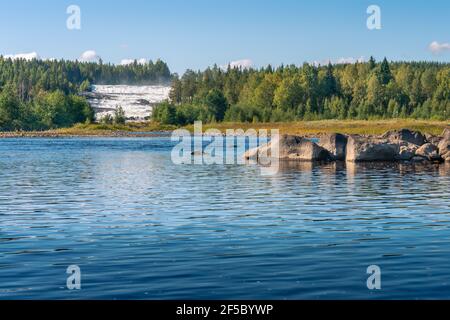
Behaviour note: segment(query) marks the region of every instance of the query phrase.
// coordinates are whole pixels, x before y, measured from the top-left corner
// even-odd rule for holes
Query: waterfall
[[[100,119],[107,114],[113,115],[116,108],[120,106],[124,109],[126,117],[130,120],[145,120],[150,116],[154,105],[168,99],[170,88],[169,86],[161,86],[157,85],[151,86],[108,85],[94,85],[91,91],[84,94],[90,104],[94,109],[96,113],[96,118]]]

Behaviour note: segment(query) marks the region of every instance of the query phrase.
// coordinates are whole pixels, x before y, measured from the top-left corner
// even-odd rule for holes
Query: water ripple
[[[353,164],[334,163],[318,165],[307,163],[283,163],[279,174],[269,177],[260,176],[258,166],[176,166],[170,161],[171,141],[167,138],[87,139],[14,139],[0,141],[0,299],[29,298],[48,299],[193,299],[255,299],[297,299],[450,298],[448,264],[450,260],[450,169],[449,165]],[[374,263],[383,269],[383,291],[370,293],[366,286],[366,268]],[[66,289],[66,267],[75,264],[82,269],[82,291],[72,292]]]

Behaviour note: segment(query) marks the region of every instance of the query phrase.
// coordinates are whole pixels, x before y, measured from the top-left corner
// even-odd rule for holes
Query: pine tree
[[[323,78],[322,90],[324,97],[330,97],[337,94],[338,90],[337,87],[337,83],[333,73],[333,66],[329,63],[326,69],[326,73],[324,79]]]
[[[376,67],[376,62],[373,56],[371,56],[369,60],[369,69],[372,70]]]
[[[389,64],[386,58],[385,57],[383,61],[381,64],[377,73],[378,78],[380,82],[383,85],[387,85],[393,78],[390,69]]]

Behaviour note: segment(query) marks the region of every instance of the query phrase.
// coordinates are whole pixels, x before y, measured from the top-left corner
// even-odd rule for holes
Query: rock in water
[[[445,128],[442,135],[444,140],[450,140],[450,128]]]
[[[427,159],[431,161],[439,161],[441,158],[439,154],[439,150],[438,147],[430,143],[429,143],[422,145],[416,152],[416,156],[419,156]]]
[[[382,137],[382,138],[387,139],[392,142],[396,142],[403,141],[414,144],[420,146],[426,143],[427,141],[425,136],[421,133],[417,131],[412,131],[408,129],[400,129],[402,130],[387,131]]]
[[[450,129],[445,129],[442,137],[428,136],[440,143],[431,143],[427,142],[425,136],[418,132],[403,129],[399,131],[391,131],[383,135],[384,138],[370,136],[366,137],[357,135],[347,136],[335,133],[322,136],[318,145],[309,140],[299,136],[283,135],[260,147],[247,151],[244,155],[245,159],[263,162],[265,158],[269,158],[273,157],[272,148],[279,148],[279,160],[286,160],[312,161],[333,160],[346,160],[350,162],[391,161],[411,161],[415,162],[422,161],[450,161]]]
[[[258,148],[254,148],[249,150],[244,153],[243,158],[247,160],[256,161],[258,160],[258,155],[260,148],[259,146]]]
[[[346,157],[347,136],[337,133],[331,133],[333,134],[328,134],[321,137],[318,145],[325,149],[330,153],[333,160],[339,160],[344,161]]]
[[[444,131],[444,139],[440,141],[438,146],[439,150],[439,155],[440,153],[441,158],[447,162],[450,162],[450,130],[448,130],[448,134],[446,135]],[[445,137],[449,136],[448,137],[448,138]]]
[[[397,156],[397,160],[404,161],[408,161],[414,158],[416,154],[416,152],[419,147],[418,145],[402,141],[399,144],[399,152]]]
[[[376,139],[364,138],[357,136],[349,136],[347,146],[346,160],[351,162],[368,161],[396,161],[399,153],[399,144],[388,142],[390,141]]]
[[[280,160],[312,161],[319,161],[330,160],[331,156],[329,152],[308,139],[299,136],[281,135],[278,139],[274,139],[269,143],[254,149],[248,151],[244,154],[244,158],[248,160],[256,160],[260,161],[264,158],[269,158],[275,155],[271,153],[278,148],[279,156]]]
[[[427,142],[431,143],[435,145],[438,145],[439,143],[442,139],[442,137],[438,136],[437,136],[430,134],[426,133],[428,134],[425,134],[427,141]]]

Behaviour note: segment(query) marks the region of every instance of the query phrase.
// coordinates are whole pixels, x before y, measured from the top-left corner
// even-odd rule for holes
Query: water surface
[[[97,139],[0,139],[0,299],[340,299],[403,299],[450,298],[450,166],[418,166],[396,164],[346,165],[341,163],[321,164],[285,164],[276,176],[261,176],[259,168],[252,165],[176,166],[170,161],[171,141],[167,138]],[[66,288],[66,267],[77,264],[82,270],[82,290],[72,292]],[[382,291],[367,290],[367,267],[374,264],[382,268]]]

